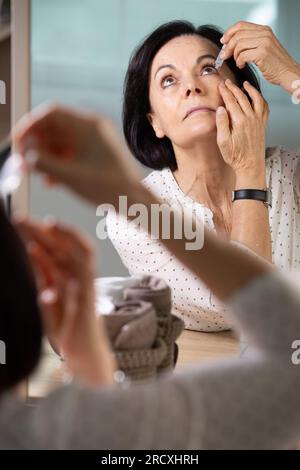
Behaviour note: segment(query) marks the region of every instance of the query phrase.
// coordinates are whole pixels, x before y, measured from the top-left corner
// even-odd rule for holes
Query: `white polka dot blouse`
[[[153,274],[162,278],[172,287],[173,313],[183,319],[187,329],[211,332],[221,331],[231,328],[231,324],[225,314],[227,309],[194,274],[185,267],[161,244],[159,240],[151,239],[147,233],[136,228],[131,224],[127,224],[124,218],[110,212],[107,216],[106,223],[109,236],[124,264],[131,275]],[[269,211],[273,261],[280,269],[286,272],[292,272],[300,268],[300,213],[299,209],[300,187],[300,150],[287,151],[281,146],[266,148],[266,169],[267,185],[272,191],[272,207]],[[170,169],[166,168],[162,170],[151,172],[143,181],[146,187],[165,203],[172,204],[176,201],[182,208],[191,202],[190,197],[185,195],[178,185]],[[206,228],[215,231],[212,211],[199,203],[193,201],[202,215]]]

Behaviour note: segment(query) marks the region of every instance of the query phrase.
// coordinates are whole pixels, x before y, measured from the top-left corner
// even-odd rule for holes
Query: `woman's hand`
[[[219,107],[216,114],[217,134],[217,142],[225,162],[235,171],[236,177],[236,187],[244,188],[245,183],[249,189],[253,183],[253,187],[259,189],[257,185],[265,186],[265,142],[266,126],[269,112],[267,103],[259,92],[252,85],[247,82],[244,83],[244,87],[252,100],[252,105],[245,93],[228,79],[224,82],[220,83],[219,88],[225,107]]]
[[[239,69],[245,67],[246,63],[254,63],[259,69],[267,81],[275,85],[279,85],[291,92],[292,76],[295,80],[300,78],[300,65],[291,57],[287,51],[278,40],[269,26],[240,21],[228,29],[221,38],[221,42],[226,45],[223,57],[225,60],[233,55]]]
[[[93,251],[88,241],[75,231],[56,223],[35,223],[27,221],[21,221],[16,223],[18,229],[25,242],[37,276],[39,292],[39,297],[46,333],[51,341],[63,355],[71,372],[76,376],[91,384],[106,384],[113,383],[113,375],[115,367],[103,324],[95,315]]]
[[[42,105],[26,115],[17,125],[13,134],[14,143],[18,152],[27,156],[27,162],[37,170],[52,180],[65,185],[89,201],[99,204],[104,202],[118,204],[118,195],[127,195],[128,190],[134,186],[138,180],[138,174],[132,159],[126,149],[111,122],[105,118],[97,115],[87,115],[59,106]]]

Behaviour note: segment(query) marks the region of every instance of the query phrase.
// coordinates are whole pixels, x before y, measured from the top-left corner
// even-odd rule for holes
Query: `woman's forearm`
[[[186,244],[192,242],[183,235],[180,239],[174,238],[174,220],[178,221],[174,212],[171,212],[170,237],[164,238],[160,233],[160,239],[167,249],[175,255],[180,262],[181,262],[197,275],[207,286],[212,292],[222,300],[225,300],[253,279],[262,275],[272,270],[271,265],[255,257],[220,239],[207,230],[204,230],[204,244],[201,249],[193,250],[187,249]],[[158,199],[140,183],[131,192],[129,199],[129,204],[139,203],[143,204],[146,208],[149,215],[148,226],[148,231],[151,236],[151,204],[160,204]]]
[[[251,249],[260,256],[261,256],[271,263],[272,259],[272,249],[268,208],[260,201],[246,200],[238,200],[233,202],[232,221],[231,240],[237,241]],[[247,172],[236,176],[236,189],[263,189],[266,187],[265,168],[259,171],[252,172],[248,170]]]

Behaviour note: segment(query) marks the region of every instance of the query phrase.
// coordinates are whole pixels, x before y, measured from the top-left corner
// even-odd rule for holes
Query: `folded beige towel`
[[[167,283],[163,279],[150,275],[144,275],[141,279],[139,283],[133,286],[128,287],[124,289],[124,299],[129,300],[143,300],[152,303],[156,310],[158,326],[157,335],[157,339],[160,339],[164,341],[167,347],[166,356],[158,367],[158,372],[170,371],[176,364],[178,353],[178,348],[175,342],[184,328],[184,324],[182,320],[171,313],[171,290]]]
[[[137,284],[129,287],[125,287],[123,295],[125,300],[140,300],[147,301],[152,303],[156,311],[158,316],[166,316],[170,315],[171,309],[171,290],[167,283],[164,280],[154,276],[148,275],[144,275],[141,279]]]
[[[109,297],[114,303],[123,301],[123,292],[126,287],[131,287],[138,284],[140,282],[141,276],[119,277],[113,277],[102,277],[96,278],[94,283],[95,287],[96,298],[97,300],[104,297]]]
[[[113,350],[122,350],[145,349],[151,348],[154,343],[157,333],[157,322],[156,313],[151,303],[137,300],[133,301],[127,301],[116,303],[113,312],[103,316],[109,337]]]

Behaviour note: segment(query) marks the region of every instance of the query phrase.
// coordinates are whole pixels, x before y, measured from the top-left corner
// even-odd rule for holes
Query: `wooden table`
[[[179,346],[179,352],[177,368],[181,368],[187,365],[209,359],[213,359],[222,358],[239,354],[239,341],[235,334],[231,331],[216,333],[206,333],[188,330],[184,330],[177,342]]]
[[[177,342],[179,346],[179,352],[178,361],[176,367],[178,369],[190,364],[209,359],[222,358],[232,355],[237,355],[239,351],[239,342],[234,333],[230,331],[217,333],[205,333],[187,330],[184,330]],[[45,343],[41,362],[39,368],[29,381],[29,391],[28,389],[29,398],[33,399],[42,397],[63,383],[66,372],[64,364],[51,348],[48,343]]]

